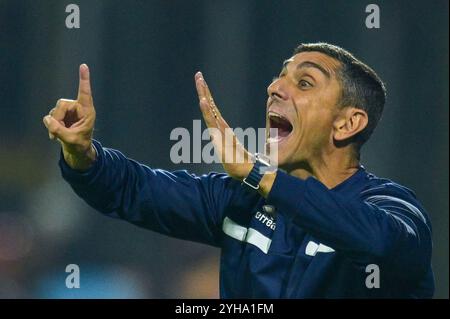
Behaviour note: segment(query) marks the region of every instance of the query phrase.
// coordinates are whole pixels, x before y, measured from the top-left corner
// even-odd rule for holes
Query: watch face
[[[259,167],[259,173],[263,175],[264,174],[268,173],[272,173],[276,171],[276,167],[272,166],[263,166]]]
[[[255,156],[256,160],[260,161],[263,165],[268,166],[270,166],[270,158],[264,154],[260,153],[256,153]]]
[[[275,172],[277,168],[275,165],[271,165],[269,157],[263,154],[257,153],[255,155],[255,160],[259,162],[259,166],[258,173],[262,175],[269,173]]]

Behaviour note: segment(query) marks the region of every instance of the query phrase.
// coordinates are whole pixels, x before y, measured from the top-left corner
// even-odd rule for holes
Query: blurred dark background
[[[122,1],[0,0],[0,298],[91,297],[160,297],[218,297],[218,250],[201,245],[168,238],[100,215],[80,200],[62,180],[57,165],[59,146],[48,139],[41,119],[61,97],[76,98],[79,63],[86,63],[90,66],[97,117],[95,137],[106,146],[119,149],[129,156],[152,166],[171,170],[185,168],[197,173],[222,169],[219,165],[171,164],[169,153],[174,142],[169,140],[170,131],[177,126],[192,129],[192,119],[201,119],[193,81],[194,72],[202,70],[227,121],[234,127],[263,127],[267,86],[296,45],[302,42],[326,41],[346,48],[374,68],[388,85],[388,99],[383,118],[371,141],[364,148],[362,160],[367,169],[379,176],[388,177],[414,190],[429,212],[434,228],[433,266],[436,278],[436,298],[448,298],[449,247],[448,238],[449,199],[448,192],[448,112],[449,106],[448,1],[376,1],[381,10],[381,29],[368,29],[365,25],[367,1]],[[73,263],[79,265],[81,272],[81,290],[65,288],[65,266]],[[79,5],[81,13],[81,29],[67,29],[65,8],[70,2]]]

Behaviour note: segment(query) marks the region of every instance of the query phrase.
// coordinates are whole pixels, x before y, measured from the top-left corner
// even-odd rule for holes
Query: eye
[[[300,80],[298,84],[300,88],[309,88],[313,86],[312,84],[305,80]]]

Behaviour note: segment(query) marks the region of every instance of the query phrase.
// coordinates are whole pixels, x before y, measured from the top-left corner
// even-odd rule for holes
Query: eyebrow
[[[319,70],[328,78],[332,77],[331,76],[329,72],[320,65],[314,62],[310,61],[305,61],[297,65],[297,69],[306,68],[315,68]],[[288,63],[292,62],[292,60],[290,58],[289,60],[285,60],[283,63],[283,68],[286,68]]]

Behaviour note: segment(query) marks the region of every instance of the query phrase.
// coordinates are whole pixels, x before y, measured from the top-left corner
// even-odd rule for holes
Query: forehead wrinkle
[[[331,75],[337,76],[337,74],[342,66],[342,63],[338,60],[321,52],[311,51],[306,52],[301,52],[293,57],[298,57],[303,56],[305,61],[300,61],[299,65],[305,62],[312,62],[320,66],[327,71]],[[293,60],[295,59],[290,58]]]
[[[297,65],[297,69],[308,68],[313,68],[317,69],[321,72],[329,79],[331,76],[329,71],[325,68],[319,64],[311,61],[304,61]]]
[[[318,53],[319,56],[313,57],[308,60],[303,61],[297,64],[296,69],[307,68],[315,68],[319,70],[324,74],[327,79],[332,79],[332,74],[335,78],[341,66],[340,62],[332,57],[329,57],[319,52],[302,52],[297,54],[297,55],[301,54]],[[294,62],[296,55],[283,62],[282,72],[286,70],[289,63]],[[330,58],[330,61],[327,61],[326,58]]]

